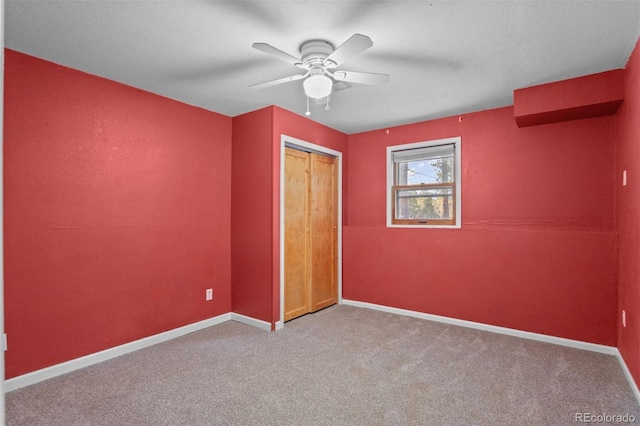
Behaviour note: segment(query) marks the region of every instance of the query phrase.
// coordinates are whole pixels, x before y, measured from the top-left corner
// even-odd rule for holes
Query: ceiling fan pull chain
[[[326,105],[325,110],[329,111],[330,110],[330,106],[329,104],[330,100],[330,96],[327,96],[327,101]]]
[[[307,95],[306,100],[306,104],[307,108],[305,114],[307,116],[309,116],[311,114],[309,108],[309,98]]]

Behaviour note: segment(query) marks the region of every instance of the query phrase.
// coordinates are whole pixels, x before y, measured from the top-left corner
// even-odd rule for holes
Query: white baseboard
[[[615,347],[591,343],[575,340],[519,330],[458,319],[397,308],[374,304],[366,302],[355,301],[343,299],[342,304],[370,309],[432,321],[470,328],[501,334],[549,343],[601,353],[615,355],[619,352]]]
[[[282,321],[277,321],[275,325],[275,330],[277,331],[282,329],[284,324],[284,322]]]
[[[251,326],[267,331],[271,331],[271,323],[261,320],[260,320],[240,314],[235,313],[231,313],[231,320],[247,325]]]
[[[232,320],[264,330],[271,331],[271,323],[234,313],[227,313],[221,315],[151,336],[65,362],[9,379],[4,382],[4,391],[8,392],[92,365],[132,352],[188,334],[197,331]]]
[[[622,369],[635,397],[639,405],[640,403],[640,391],[624,359],[618,349],[616,349],[616,356]]]

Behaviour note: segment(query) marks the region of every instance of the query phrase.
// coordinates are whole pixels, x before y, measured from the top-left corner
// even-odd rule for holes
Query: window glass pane
[[[416,219],[420,220],[437,219],[451,219],[453,212],[453,192],[451,187],[445,187],[441,188],[417,189],[400,189],[396,191],[396,219]]]
[[[434,158],[426,160],[409,161],[396,163],[396,185],[431,184],[449,182],[453,182],[454,173],[453,156]]]

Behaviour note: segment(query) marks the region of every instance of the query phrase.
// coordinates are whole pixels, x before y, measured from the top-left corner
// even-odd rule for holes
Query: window
[[[387,147],[388,161],[388,226],[425,227],[440,227],[459,228],[461,207],[460,186],[460,137]]]

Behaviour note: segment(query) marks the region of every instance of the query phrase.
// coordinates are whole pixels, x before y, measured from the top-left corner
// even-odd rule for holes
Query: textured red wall
[[[619,310],[616,316],[619,336],[618,347],[636,382],[640,384],[640,181],[638,177],[640,173],[640,49],[637,44],[625,70],[625,100],[618,112],[617,119],[616,172],[615,177],[616,199],[616,228],[618,236],[618,284]],[[626,327],[621,327],[621,309],[626,310]],[[622,173],[627,170],[627,185],[622,187]]]
[[[25,55],[7,49],[5,75],[4,183],[5,187],[5,304],[6,328],[10,348],[6,353],[6,374],[9,378],[224,313],[231,310],[230,283],[230,239],[231,119]],[[205,302],[205,288],[214,288],[214,301]]]
[[[616,113],[624,98],[624,70],[620,69],[521,89],[514,90],[514,114],[517,124],[521,127],[602,116]]]
[[[272,175],[273,171],[272,148],[273,108],[265,108],[260,110],[234,117],[233,122],[232,167],[232,311],[241,314],[265,321],[271,322],[272,280]]]
[[[509,107],[450,118],[392,128],[352,135],[349,139],[349,221],[344,234],[344,277],[343,298],[357,300],[608,345],[616,345],[616,276],[613,181],[615,116],[521,128],[516,127],[513,108]],[[462,229],[394,229],[385,227],[386,179],[386,146],[443,138],[462,136]]]
[[[6,354],[8,378],[233,310],[271,323],[279,320],[279,149],[281,133],[343,152],[344,168],[344,297],[464,319],[605,344],[616,343],[616,236],[614,232],[614,183],[623,168],[628,170],[630,186],[617,189],[617,228],[620,240],[620,305],[627,308],[628,327],[620,331],[620,349],[638,378],[638,266],[638,193],[633,188],[633,168],[638,161],[636,117],[638,81],[629,71],[625,103],[617,116],[517,129],[511,107],[456,117],[348,136],[274,106],[232,119],[7,50],[5,76],[5,313],[10,349]],[[388,229],[385,225],[385,146],[460,135],[463,142],[463,228],[459,230]],[[619,135],[615,177],[613,142],[616,122]],[[214,302],[205,302],[203,292],[213,286]],[[628,69],[637,68],[635,53]]]
[[[232,227],[232,306],[234,312],[276,324],[280,317],[279,296],[280,279],[279,274],[279,220],[280,153],[281,135],[283,134],[342,152],[346,171],[347,136],[339,132],[278,107],[269,107],[233,118]]]

